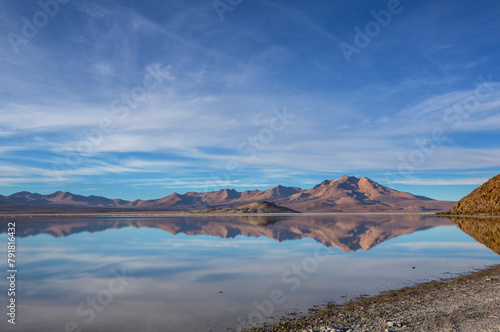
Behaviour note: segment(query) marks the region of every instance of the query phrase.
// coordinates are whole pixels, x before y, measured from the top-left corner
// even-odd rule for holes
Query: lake
[[[498,221],[487,221],[477,230],[474,220],[466,222],[420,215],[327,215],[319,216],[296,215],[290,216],[158,217],[97,217],[1,218],[0,247],[7,248],[7,222],[15,221],[17,253],[16,300],[17,308],[16,325],[8,324],[5,318],[0,321],[0,331],[226,331],[229,327],[237,330],[247,324],[259,323],[289,312],[306,312],[309,307],[329,301],[341,302],[361,294],[372,295],[391,288],[397,288],[418,282],[446,277],[500,263],[498,252]],[[9,300],[7,296],[8,281],[3,277],[0,282],[0,302],[5,311]],[[7,276],[7,253],[3,250],[5,257],[0,265]]]

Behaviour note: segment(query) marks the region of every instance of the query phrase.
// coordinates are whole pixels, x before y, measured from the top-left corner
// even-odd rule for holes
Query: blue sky
[[[325,179],[334,179],[344,175],[366,176],[393,188],[440,199],[457,200],[500,171],[500,101],[499,42],[500,4],[496,1],[259,1],[185,1],[42,1],[4,1],[0,1],[0,194],[6,195],[22,190],[49,193],[59,190],[127,199],[161,197],[176,192],[217,190],[221,188],[264,189],[280,184],[308,188]]]

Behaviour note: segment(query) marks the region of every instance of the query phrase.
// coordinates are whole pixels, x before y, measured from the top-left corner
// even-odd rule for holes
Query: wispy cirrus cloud
[[[400,184],[425,186],[426,185],[438,186],[461,185],[473,185],[480,186],[490,179],[488,178],[461,178],[457,179],[444,180],[436,179],[411,179],[407,180],[395,181]]]

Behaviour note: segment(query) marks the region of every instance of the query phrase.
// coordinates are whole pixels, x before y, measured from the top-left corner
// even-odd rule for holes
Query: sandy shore
[[[267,325],[246,330],[254,332],[271,331],[332,331],[345,332],[368,331],[451,331],[485,331],[500,332],[500,265],[489,268],[462,276],[444,280],[428,282],[396,290],[388,291],[376,296],[371,297],[354,299],[341,306],[332,303],[320,308],[309,309],[309,315],[299,317],[292,315],[281,318],[279,322],[273,325]]]

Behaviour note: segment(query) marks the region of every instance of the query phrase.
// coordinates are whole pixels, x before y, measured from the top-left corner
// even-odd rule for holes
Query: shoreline
[[[308,314],[301,316],[294,313],[281,317],[277,323],[265,324],[261,326],[244,329],[245,332],[290,331],[305,332],[358,332],[379,331],[383,332],[410,331],[489,331],[496,332],[500,331],[500,265],[494,265],[478,271],[477,270],[455,277],[420,283],[413,286],[383,292],[378,295],[367,297],[359,296],[340,305],[333,303],[329,303],[321,307],[314,307],[308,310]]]

